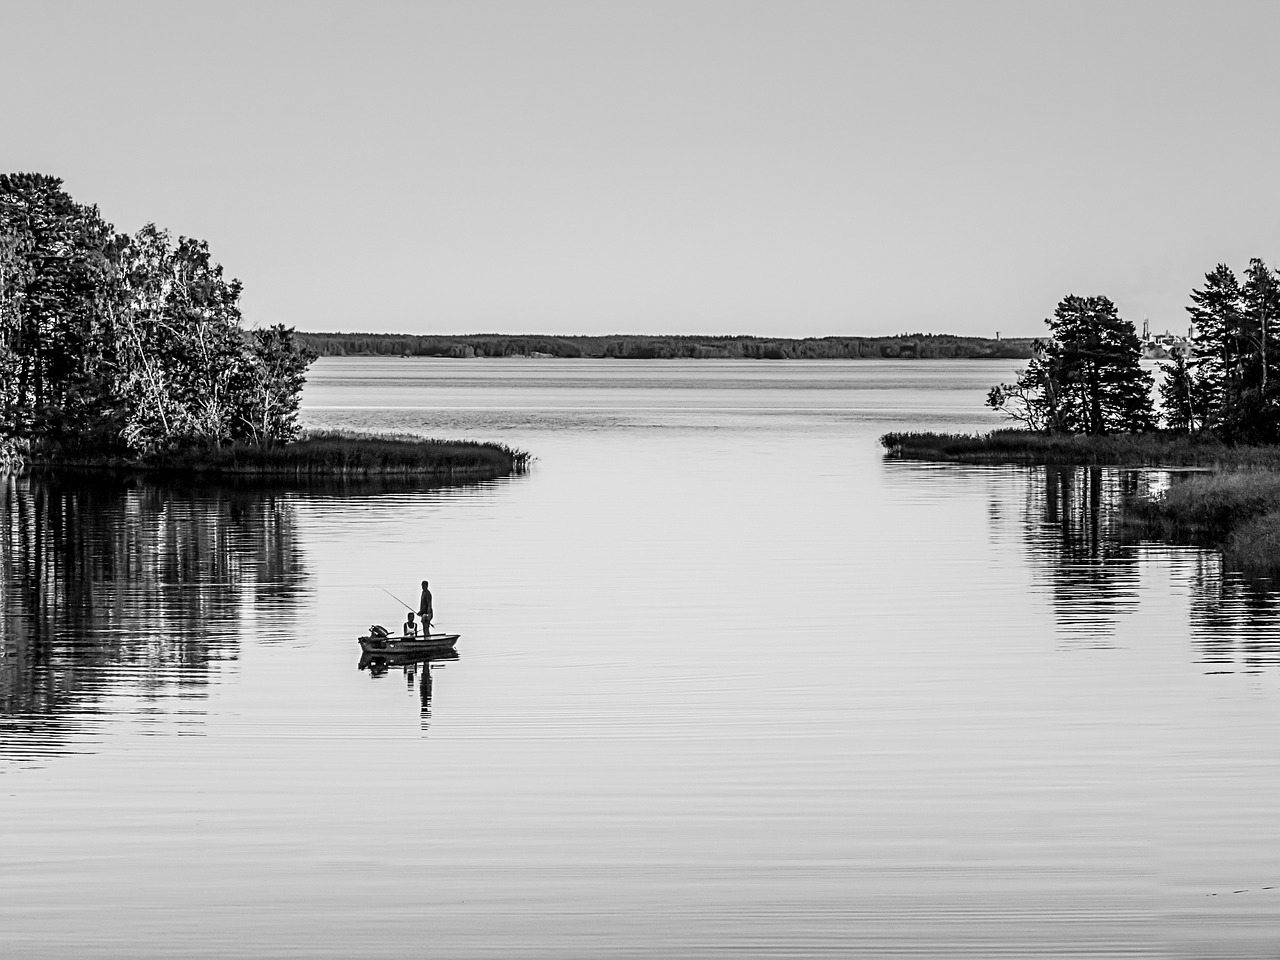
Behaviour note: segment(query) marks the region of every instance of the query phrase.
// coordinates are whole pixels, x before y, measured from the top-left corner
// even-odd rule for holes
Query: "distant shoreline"
[[[681,335],[663,336],[635,335],[581,336],[473,334],[457,335],[425,335],[370,333],[322,333],[296,332],[297,339],[320,357],[352,356],[446,357],[450,358],[505,357],[584,359],[747,359],[776,360],[875,359],[1031,359],[1033,338],[996,339],[935,334],[905,334],[889,337],[770,338],[766,337]]]

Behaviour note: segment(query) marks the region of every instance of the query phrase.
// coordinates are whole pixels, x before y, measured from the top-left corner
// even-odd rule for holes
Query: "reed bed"
[[[288,444],[269,446],[234,444],[176,454],[155,455],[139,461],[111,459],[83,460],[53,457],[36,461],[42,466],[72,469],[138,469],[163,474],[279,478],[351,478],[406,477],[445,483],[482,481],[525,472],[531,459],[528,453],[496,443],[432,439],[390,434],[362,434],[316,431]]]
[[[1280,472],[1243,470],[1198,474],[1180,478],[1158,497],[1137,499],[1130,505],[1133,517],[1172,536],[1193,536],[1224,540],[1254,521],[1280,510]]]
[[[1223,544],[1224,560],[1231,569],[1239,570],[1253,577],[1265,576],[1275,580],[1280,574],[1280,510],[1274,510],[1241,523],[1230,533]]]
[[[1170,431],[1094,436],[1071,434],[1048,434],[1008,429],[982,434],[953,434],[922,432],[888,433],[879,440],[893,458],[984,464],[996,463],[1113,466],[1191,466],[1217,469],[1232,468],[1267,468],[1280,470],[1280,447],[1231,445],[1215,438]]]
[[[1221,547],[1226,565],[1249,575],[1273,577],[1280,572],[1280,473],[1267,470],[1233,470],[1180,477],[1162,495],[1151,498],[1136,498],[1127,505],[1127,522],[1140,528],[1145,535],[1168,541],[1186,541]]]

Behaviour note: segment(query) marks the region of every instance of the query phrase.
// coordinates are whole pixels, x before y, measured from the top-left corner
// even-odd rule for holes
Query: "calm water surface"
[[[3,957],[410,957],[1277,956],[1280,945],[1280,613],[1267,585],[1241,581],[1212,552],[1134,542],[1116,524],[1122,494],[1170,480],[1164,474],[983,468],[885,462],[875,440],[885,430],[990,428],[984,390],[1017,371],[1012,362],[646,362],[331,359],[316,363],[303,406],[308,424],[502,440],[539,457],[528,477],[451,491],[372,487],[252,490],[117,481],[84,486],[23,479],[0,487],[0,947]],[[419,580],[431,579],[440,626],[462,634],[457,660],[360,670],[355,638],[371,621],[397,627],[403,612],[381,587],[414,603]]]

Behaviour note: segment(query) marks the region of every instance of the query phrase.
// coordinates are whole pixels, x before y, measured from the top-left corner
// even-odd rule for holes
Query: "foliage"
[[[61,189],[61,180],[40,174],[0,174],[0,435],[61,441],[82,436],[111,415],[111,399],[106,377],[114,359],[114,340],[104,320],[102,305],[109,294],[113,258],[120,244],[111,227],[102,220],[96,208],[75,203]]]
[[[315,358],[315,353],[302,344],[294,330],[283,325],[277,325],[252,331],[250,343],[252,362],[242,365],[236,392],[238,400],[234,413],[234,435],[260,445],[294,441],[299,434],[297,416],[307,368]]]
[[[1251,259],[1242,283],[1228,266],[1222,263],[1205,276],[1204,286],[1191,292],[1191,305],[1187,308],[1196,328],[1193,344],[1194,355],[1187,364],[1190,381],[1190,400],[1200,426],[1212,430],[1227,439],[1242,442],[1280,442],[1280,277],[1259,258]],[[1171,366],[1165,366],[1166,377],[1176,372]]]
[[[203,240],[178,237],[149,224],[132,237],[116,234],[94,208],[75,203],[62,189],[59,178],[23,173],[0,175],[0,438],[29,440],[39,448],[113,455],[152,454],[219,445],[244,440],[267,444],[295,438],[298,400],[311,354],[284,326],[244,332],[239,304],[241,283],[225,277]]]
[[[1209,407],[1212,399],[1204,381],[1194,376],[1186,356],[1182,353],[1176,353],[1164,366],[1164,378],[1159,388],[1167,426],[1173,430],[1190,432],[1200,429],[1209,421]]]
[[[1052,338],[1036,341],[1034,358],[1015,384],[996,385],[988,394],[987,405],[1004,412],[1030,429],[1058,433],[1102,434],[1148,430],[1155,426],[1151,399],[1152,377],[1140,368],[1141,344],[1132,323],[1119,318],[1115,305],[1105,296],[1082,297],[1070,295],[1059,302],[1052,318],[1046,319]]]

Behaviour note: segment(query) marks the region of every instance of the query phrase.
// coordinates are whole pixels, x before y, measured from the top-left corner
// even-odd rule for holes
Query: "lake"
[[[886,462],[876,438],[890,429],[986,430],[1001,423],[982,403],[988,386],[1016,375],[1017,361],[742,362],[333,358],[316,362],[303,401],[306,424],[508,442],[537,457],[528,476],[452,490],[377,484],[260,489],[129,480],[0,482],[0,954],[17,958],[608,957],[1276,957],[1280,947],[1280,610],[1268,584],[1244,581],[1208,550],[1142,542],[1118,523],[1123,495],[1170,481],[1161,471],[1057,470]],[[438,627],[461,634],[457,658],[409,668],[362,668],[355,639],[373,622],[397,629],[423,578],[431,580]]]

